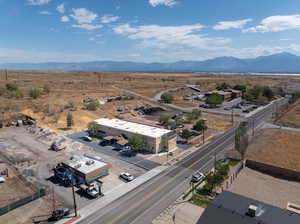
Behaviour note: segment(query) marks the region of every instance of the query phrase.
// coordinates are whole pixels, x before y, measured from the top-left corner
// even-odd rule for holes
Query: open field
[[[300,132],[296,132],[286,131],[278,129],[265,129],[256,134],[255,139],[248,149],[247,158],[260,162],[284,168],[300,171],[300,152],[299,148],[300,142]]]
[[[276,123],[283,126],[291,127],[296,128],[300,128],[300,101],[294,104],[296,105],[292,105],[288,112],[284,114],[284,116],[279,119]]]
[[[35,71],[8,71],[8,80],[5,79],[4,72],[0,72],[0,88],[5,86],[8,83],[16,83],[20,90],[24,96],[19,98],[0,96],[1,103],[0,108],[0,120],[8,120],[16,113],[21,112],[34,118],[44,127],[62,133],[71,132],[81,130],[86,127],[89,122],[100,117],[123,117],[129,116],[134,117],[138,116],[133,111],[134,108],[149,103],[141,99],[136,99],[110,102],[100,106],[98,110],[94,111],[89,111],[85,109],[82,100],[88,97],[100,100],[111,96],[128,95],[121,90],[126,89],[148,96],[153,96],[160,91],[171,88],[183,86],[187,84],[197,84],[203,90],[210,89],[214,89],[218,83],[227,82],[233,84],[241,84],[256,85],[261,84],[273,86],[287,84],[287,77],[275,76],[228,76],[196,74],[162,74],[130,73],[98,72],[57,72]],[[31,88],[42,88],[47,84],[50,88],[50,93],[44,94],[37,99],[30,98],[28,93]],[[71,130],[66,129],[66,117],[69,112],[73,115],[75,124]],[[127,111],[121,113],[116,110],[119,106],[128,107]],[[75,105],[76,110],[71,110],[66,106],[71,102]],[[300,81],[296,76],[289,79],[295,82]],[[186,106],[182,99],[177,98],[183,106]]]

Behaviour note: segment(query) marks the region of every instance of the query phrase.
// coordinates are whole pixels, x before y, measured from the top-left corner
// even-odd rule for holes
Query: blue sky
[[[282,52],[288,52],[300,55],[300,0],[280,0],[0,0],[0,26],[1,30],[0,47],[0,63],[13,62],[46,62],[50,61],[65,62],[72,62],[102,60],[157,62],[167,62],[181,60],[201,60],[221,56],[233,56],[241,58],[248,58]]]

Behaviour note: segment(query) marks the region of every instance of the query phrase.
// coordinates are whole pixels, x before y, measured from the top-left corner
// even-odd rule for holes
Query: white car
[[[134,176],[129,173],[122,172],[120,175],[120,179],[121,178],[129,182],[130,181],[134,180]]]
[[[4,183],[6,180],[4,177],[0,176],[0,183]]]
[[[92,138],[88,136],[84,136],[82,139],[85,141],[91,142],[92,140]]]
[[[205,177],[205,175],[204,174],[200,172],[197,172],[193,174],[192,179],[191,181],[194,182],[198,182],[204,179]]]

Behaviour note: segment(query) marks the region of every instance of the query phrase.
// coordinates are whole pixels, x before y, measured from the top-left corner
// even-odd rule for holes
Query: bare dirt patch
[[[298,196],[300,193],[300,183],[296,182],[279,179],[253,170],[248,168],[244,168],[241,172],[238,177],[233,183],[230,188],[229,191],[251,198],[279,207],[285,210],[288,202],[300,204],[300,200]]]
[[[7,179],[4,183],[0,183],[0,207],[3,207],[11,203],[15,202],[19,200],[27,197],[35,193],[37,190],[31,183],[27,181],[13,168],[7,164],[5,163],[0,163],[0,171],[3,170],[8,169],[8,177],[4,177]]]

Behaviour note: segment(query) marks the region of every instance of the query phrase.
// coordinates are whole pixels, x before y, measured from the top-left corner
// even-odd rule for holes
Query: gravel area
[[[238,177],[235,181],[230,187],[229,191],[251,198],[285,209],[288,202],[294,203],[300,205],[300,197],[299,199],[300,191],[300,183],[296,182],[279,179],[256,171],[248,168],[244,168],[240,173]]]

